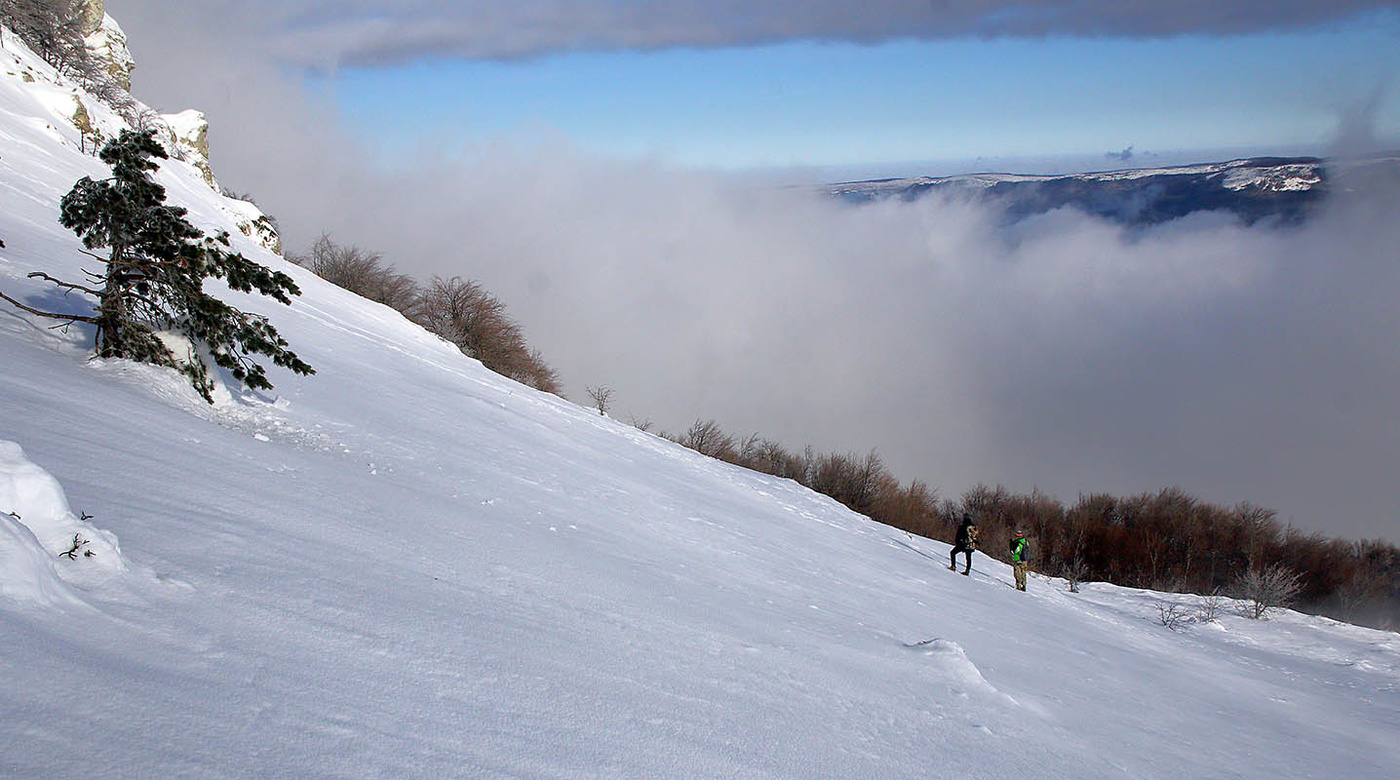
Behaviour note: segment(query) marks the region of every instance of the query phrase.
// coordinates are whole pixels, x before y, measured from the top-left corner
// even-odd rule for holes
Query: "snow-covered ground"
[[[305,293],[290,306],[234,295],[236,305],[266,313],[318,375],[306,379],[270,369],[276,391],[255,395],[233,388],[209,407],[173,371],[89,358],[91,336],[0,305],[0,776],[24,777],[1003,778],[1400,778],[1400,636],[1286,612],[1259,622],[1224,611],[1218,621],[1161,626],[1164,603],[1198,615],[1200,600],[1092,584],[1070,594],[1063,582],[1033,576],[1028,594],[1012,589],[1009,569],[979,554],[970,578],[946,570],[948,547],[873,523],[793,483],[736,469],[491,373],[391,311],[326,284],[233,231],[228,205],[189,164],[168,163],[160,178],[198,226],[229,229],[242,252],[295,277]],[[56,219],[58,200],[80,175],[105,175],[65,119],[64,87],[18,74],[43,68],[7,40],[0,70],[0,290],[40,308],[81,307],[29,271],[75,280],[88,262]]]

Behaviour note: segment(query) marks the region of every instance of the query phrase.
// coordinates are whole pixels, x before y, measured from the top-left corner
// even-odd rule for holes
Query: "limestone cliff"
[[[83,33],[88,47],[102,64],[103,68],[122,89],[129,92],[131,87],[131,73],[134,67],[134,61],[128,49],[126,35],[112,18],[105,14],[104,0],[83,0],[80,6]]]

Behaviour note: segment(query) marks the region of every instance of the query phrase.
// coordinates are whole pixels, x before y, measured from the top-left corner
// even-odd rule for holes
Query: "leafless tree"
[[[606,385],[600,385],[596,386],[586,386],[586,391],[594,403],[595,407],[600,415],[606,415],[610,404],[611,398],[614,392],[612,388]]]
[[[1080,592],[1080,585],[1088,575],[1089,571],[1088,565],[1082,557],[1075,557],[1064,567],[1064,573],[1071,593],[1076,593]]]
[[[71,72],[75,69],[85,68],[90,64],[91,56],[85,43],[79,2],[75,0],[0,0],[0,22],[50,65],[61,71]]]
[[[1238,585],[1241,596],[1244,600],[1243,613],[1247,618],[1258,619],[1266,617],[1269,611],[1278,608],[1286,608],[1295,602],[1303,587],[1302,578],[1297,572],[1284,565],[1275,563],[1249,570],[1239,578]]]
[[[1279,525],[1276,511],[1247,502],[1242,502],[1234,508],[1237,520],[1245,530],[1247,537],[1249,563],[1251,569],[1256,568],[1269,545],[1277,539],[1279,532]]]

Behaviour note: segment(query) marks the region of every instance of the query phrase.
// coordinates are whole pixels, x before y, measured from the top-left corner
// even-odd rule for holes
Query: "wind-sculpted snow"
[[[27,460],[20,445],[0,439],[0,572],[0,595],[16,604],[60,608],[83,604],[71,584],[99,586],[127,571],[116,537],[75,515],[69,507],[61,486],[47,471]]]

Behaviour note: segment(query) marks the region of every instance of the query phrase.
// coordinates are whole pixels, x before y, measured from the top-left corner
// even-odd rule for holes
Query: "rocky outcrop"
[[[84,35],[90,35],[100,29],[106,16],[104,0],[83,0],[77,5],[82,25],[82,31]]]
[[[187,110],[178,113],[161,115],[162,141],[173,157],[194,167],[212,189],[222,192],[209,163],[208,122],[204,114],[196,110]],[[277,254],[281,254],[282,246],[275,224],[254,204],[242,198],[225,194],[226,198],[223,209],[233,220],[240,232]]]
[[[173,114],[166,114],[159,116],[164,129],[162,140],[170,153],[177,159],[187,162],[199,170],[204,181],[213,189],[219,189],[218,185],[209,162],[208,123],[203,113],[196,110],[187,110]]]
[[[128,49],[126,35],[112,18],[105,14],[104,0],[84,0],[80,4],[82,28],[88,48],[93,52],[113,81],[125,91],[129,91],[131,86],[131,73],[134,67],[134,61]]]
[[[86,139],[96,135],[96,131],[92,121],[91,115],[77,94],[73,94],[73,99],[75,106],[74,112],[72,116],[72,124],[80,131],[82,138]]]

